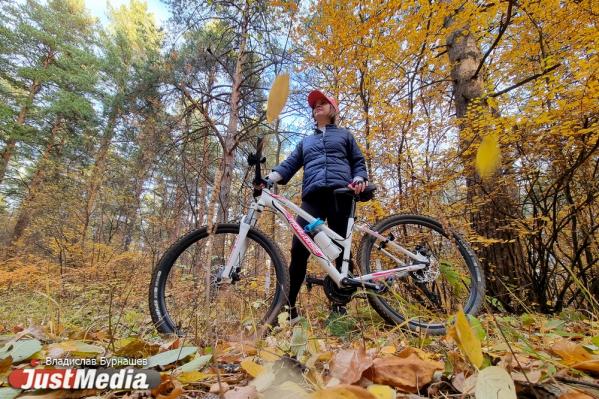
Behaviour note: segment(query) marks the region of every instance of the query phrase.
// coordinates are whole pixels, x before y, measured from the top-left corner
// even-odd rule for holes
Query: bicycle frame
[[[383,280],[391,276],[403,275],[408,272],[425,268],[428,264],[428,258],[420,254],[415,254],[364,225],[356,224],[353,216],[349,218],[346,233],[346,237],[342,237],[324,224],[319,227],[334,241],[342,247],[342,264],[341,271],[337,270],[334,264],[323,252],[320,248],[295,220],[287,207],[310,223],[317,219],[283,196],[275,194],[264,188],[257,200],[252,201],[248,214],[243,217],[240,223],[240,230],[221,276],[221,282],[231,282],[231,272],[241,267],[241,262],[247,246],[246,239],[249,229],[256,224],[259,215],[265,207],[271,209],[280,215],[299,240],[317,259],[322,268],[340,288],[343,284],[344,279],[348,278],[350,253],[353,234],[355,229],[383,241],[385,246],[389,246],[416,261],[416,264],[407,265],[384,248],[378,248],[396,262],[400,267],[388,270],[376,272],[352,278],[355,282],[364,282]]]

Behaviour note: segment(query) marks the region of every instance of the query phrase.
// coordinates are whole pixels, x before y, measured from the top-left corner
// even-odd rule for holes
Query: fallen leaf
[[[9,370],[10,370],[13,360],[11,354],[3,359],[0,359],[0,374],[1,374]]]
[[[310,396],[311,399],[377,399],[377,397],[365,389],[361,387],[352,385],[339,385],[339,386],[328,388],[314,392]]]
[[[273,365],[272,363],[269,363],[264,366],[264,371],[257,376],[250,384],[256,387],[258,392],[263,392],[267,390],[275,381],[275,375],[272,369]]]
[[[256,363],[252,360],[248,358],[246,358],[242,360],[240,364],[241,368],[245,371],[251,376],[255,378],[266,370],[264,368],[263,366]]]
[[[599,373],[599,359],[596,358],[591,354],[585,350],[582,346],[567,340],[559,340],[550,347],[551,351],[560,356],[565,364],[578,370]]]
[[[513,380],[518,382],[522,382],[524,383],[529,382],[535,384],[541,380],[542,374],[541,370],[535,369],[537,370],[530,370],[525,372],[516,371],[512,371],[510,374]]]
[[[498,140],[498,135],[495,131],[484,136],[481,143],[478,148],[475,161],[475,166],[478,173],[482,178],[487,178],[493,175],[500,165],[501,157],[501,153]]]
[[[267,120],[270,124],[278,117],[286,104],[289,93],[289,76],[287,73],[283,73],[276,76],[269,93],[267,104],[267,109],[266,114]]]
[[[84,342],[75,340],[68,340],[61,342],[52,344],[47,347],[48,353],[51,357],[58,358],[62,357],[66,354],[70,354],[76,357],[94,357],[99,354],[102,354],[106,351],[102,347],[95,345],[88,344]]]
[[[490,366],[479,372],[477,379],[475,390],[475,395],[476,399],[487,399],[491,398],[498,399],[517,399],[514,383],[511,377],[505,369],[495,366]]]
[[[368,392],[369,392],[374,395],[377,399],[394,399],[396,398],[396,394],[394,390],[390,387],[386,385],[383,385],[373,384],[367,387]]]
[[[185,358],[197,352],[197,347],[182,347],[182,348],[171,350],[152,356],[148,359],[148,363],[144,368],[150,368],[158,366],[164,366]]]
[[[9,388],[0,388],[0,399],[13,399],[17,397],[20,394],[21,390],[8,387]]]
[[[582,392],[574,390],[572,390],[568,392],[559,396],[559,399],[593,399],[593,397],[586,394]]]
[[[175,371],[187,372],[201,370],[211,359],[213,355],[209,354],[208,355],[198,356],[191,360],[190,362],[186,363],[175,369]]]
[[[385,354],[393,354],[396,352],[396,348],[393,346],[385,346],[381,348],[380,353]]]
[[[258,398],[258,393],[255,386],[250,385],[243,387],[236,387],[235,389],[227,391],[224,395],[224,399],[254,399]]]
[[[26,339],[6,344],[4,347],[0,348],[0,359],[5,359],[10,356],[12,359],[12,363],[15,364],[28,359],[43,348],[40,341],[36,339]]]
[[[151,390],[151,395],[157,399],[176,399],[182,394],[183,390],[183,385],[178,381],[172,378],[171,374],[161,374],[161,383],[156,387]]]
[[[135,358],[144,358],[153,355],[157,354],[160,350],[160,345],[156,344],[151,344],[139,338],[135,337],[131,337],[120,340],[116,343],[117,350],[115,351],[115,355],[119,356]]]
[[[260,358],[268,362],[273,362],[277,360],[282,356],[285,354],[282,351],[277,348],[275,348],[267,347],[260,350],[257,353]]]
[[[443,370],[443,363],[431,360],[423,360],[415,353],[411,353],[406,357],[391,356],[383,358],[378,358],[374,360],[373,365],[364,375],[376,384],[390,385],[406,392],[415,393],[432,381],[435,370]]]
[[[475,388],[477,379],[477,374],[473,374],[466,378],[464,373],[460,372],[453,377],[451,382],[454,388],[459,392],[463,394],[469,395],[474,393]]]
[[[455,330],[455,335],[457,338],[458,345],[462,351],[476,368],[480,369],[483,363],[483,357],[481,343],[478,337],[473,330],[468,321],[462,309],[461,309],[456,313]]]
[[[211,385],[209,391],[210,393],[223,394],[229,390],[229,385],[225,382],[218,382]]]
[[[176,376],[176,379],[181,382],[185,384],[187,384],[197,382],[209,378],[213,376],[213,374],[209,374],[198,371],[188,371],[180,374]]]
[[[334,354],[329,366],[330,370],[330,376],[339,380],[343,384],[351,384],[359,381],[364,371],[371,367],[373,363],[373,359],[362,350],[352,349],[347,350],[342,350]]]

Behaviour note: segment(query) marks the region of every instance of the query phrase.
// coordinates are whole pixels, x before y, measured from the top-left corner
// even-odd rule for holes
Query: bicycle
[[[352,196],[350,216],[345,237],[340,236],[282,195],[275,194],[267,187],[255,188],[248,212],[237,224],[216,224],[211,234],[206,226],[192,231],[180,238],[165,252],[153,271],[149,297],[152,320],[161,333],[191,334],[200,335],[211,329],[223,334],[245,331],[262,334],[275,324],[285,304],[289,286],[289,273],[279,246],[255,226],[266,208],[274,211],[317,259],[327,276],[323,279],[307,277],[308,288],[315,284],[322,285],[328,298],[334,303],[346,303],[359,290],[366,295],[370,304],[385,322],[436,335],[445,334],[447,321],[462,306],[466,314],[477,314],[484,297],[485,283],[482,268],[470,246],[457,232],[446,229],[434,219],[418,215],[395,215],[384,218],[371,227],[355,222],[356,201],[366,201],[372,198],[376,187],[370,184],[358,197],[348,188],[335,189],[336,196]],[[354,231],[363,232],[357,257],[362,275],[350,274],[350,253]],[[259,140],[256,153],[248,157],[249,168],[255,166],[254,184],[263,182],[260,165],[266,161],[261,154],[263,140]],[[298,225],[289,209],[310,223],[304,229]],[[344,256],[340,272],[334,265],[334,256]],[[318,233],[312,238],[309,225]]]

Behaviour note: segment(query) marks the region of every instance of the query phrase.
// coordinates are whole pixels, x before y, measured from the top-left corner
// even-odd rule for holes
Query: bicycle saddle
[[[378,188],[373,184],[369,184],[362,193],[357,196],[355,195],[353,190],[349,188],[339,188],[334,190],[334,195],[349,195],[357,199],[357,201],[364,202],[371,200],[374,196],[374,191]]]

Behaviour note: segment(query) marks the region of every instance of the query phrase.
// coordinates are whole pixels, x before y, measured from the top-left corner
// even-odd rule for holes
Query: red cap
[[[314,90],[308,94],[308,102],[309,106],[313,109],[318,101],[322,99],[326,101],[333,106],[334,109],[338,112],[339,110],[337,101],[332,97],[329,97],[319,90]]]

